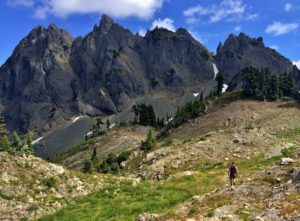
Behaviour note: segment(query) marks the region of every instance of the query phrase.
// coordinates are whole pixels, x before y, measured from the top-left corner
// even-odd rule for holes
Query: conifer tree
[[[25,149],[24,147],[23,150],[26,154],[33,155],[34,153],[34,151],[32,143],[32,132],[30,131],[29,130],[25,138],[26,139],[25,143],[27,144]]]
[[[220,73],[218,74],[217,74],[216,78],[217,84],[216,91],[216,95],[220,95],[222,93],[224,82],[224,78],[222,74]]]
[[[110,122],[109,118],[108,117],[106,121],[106,126],[107,130],[110,130],[110,125],[111,127]]]
[[[17,131],[13,131],[12,140],[12,145],[13,147],[16,151],[20,151],[22,147],[22,142],[19,136],[16,132]]]
[[[1,137],[0,142],[0,150],[2,151],[6,151],[10,153],[13,153],[14,152],[14,148],[13,150],[12,145],[7,135],[5,134]]]
[[[152,131],[150,130],[148,133],[146,141],[142,142],[141,149],[142,150],[149,151],[153,149],[156,145],[156,143],[155,139],[152,135]]]

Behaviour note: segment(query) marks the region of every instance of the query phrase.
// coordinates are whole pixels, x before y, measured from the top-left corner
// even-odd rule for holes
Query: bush
[[[44,185],[45,185],[49,188],[53,188],[51,187],[55,188],[57,184],[57,181],[55,177],[48,177],[50,178],[45,178],[43,181]]]
[[[127,161],[131,153],[131,151],[126,151],[122,152],[119,156],[118,154],[117,161],[119,165],[124,161]]]
[[[131,151],[125,151],[118,155],[118,156],[113,153],[110,153],[107,157],[100,165],[98,171],[104,173],[110,173],[108,172],[116,173],[121,169],[120,164],[124,161],[128,160],[129,157],[131,153]]]
[[[207,217],[213,217],[214,215],[214,211],[210,211],[207,213]]]
[[[153,149],[154,147],[155,149],[156,143],[155,139],[152,135],[152,131],[150,130],[147,137],[146,141],[142,142],[140,149],[145,151],[149,151]]]
[[[113,163],[110,167],[111,172],[116,173],[119,171],[120,167],[118,163]]]
[[[93,164],[91,159],[87,159],[86,161],[85,159],[83,170],[83,172],[87,173],[91,173],[93,170]]]

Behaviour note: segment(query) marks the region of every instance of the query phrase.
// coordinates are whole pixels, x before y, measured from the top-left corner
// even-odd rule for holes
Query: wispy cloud
[[[300,68],[300,59],[297,61],[293,61],[293,64],[297,66],[299,70]]]
[[[70,0],[66,1],[62,0],[7,0],[7,4],[15,6],[22,6],[31,7],[34,11],[36,17],[41,18],[45,18],[50,15],[61,17],[65,18],[73,14],[84,14],[97,13],[102,14],[104,13],[114,17],[123,17],[134,16],[143,19],[147,19],[151,18],[158,9],[162,7],[164,0],[146,0],[142,1],[138,0],[78,0]]]
[[[173,20],[169,18],[164,18],[166,19],[160,19],[154,20],[150,29],[152,30],[153,29],[157,27],[160,28],[165,28],[169,30],[174,32],[176,29],[174,25],[174,21]]]
[[[218,4],[213,4],[209,6],[205,7],[206,6],[199,5],[186,9],[183,13],[187,18],[187,23],[190,24],[196,23],[200,16],[201,17],[206,17],[210,23],[215,23],[226,20],[226,21],[249,20],[253,20],[257,18],[259,14],[255,13],[253,14],[246,12],[249,8],[247,5],[242,2],[242,0],[223,0]]]
[[[287,11],[287,12],[292,10],[293,9],[293,5],[290,3],[286,3],[284,7],[284,10]]]
[[[268,25],[266,29],[265,30],[266,33],[271,34],[277,36],[283,35],[288,33],[298,28],[299,25],[296,23],[289,23],[273,22],[272,24]]]
[[[138,33],[139,33],[139,35],[144,37],[146,35],[147,31],[148,30],[146,30],[142,28],[143,29],[140,29]]]
[[[237,26],[233,29],[235,30],[233,31],[240,32],[242,28],[239,24],[239,26]]]

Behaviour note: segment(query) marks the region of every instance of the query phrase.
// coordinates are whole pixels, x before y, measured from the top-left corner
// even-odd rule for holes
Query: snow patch
[[[89,132],[85,135],[88,136],[92,136],[93,134],[93,132]]]
[[[168,118],[170,119],[166,122],[169,123],[175,118]]]
[[[106,95],[103,89],[100,89],[100,92],[102,96],[106,96]]]
[[[74,123],[79,120],[79,119],[83,117],[84,116],[78,116],[80,117],[76,117],[75,120],[74,118],[72,122]]]
[[[116,126],[116,124],[111,124],[113,125],[110,125],[109,129],[110,129]]]
[[[222,93],[226,92],[226,91],[228,87],[228,85],[227,84],[223,84]]]
[[[44,137],[41,137],[37,139],[33,141],[32,140],[32,145],[38,144],[43,138],[44,140]]]
[[[194,98],[195,97],[198,97],[200,93],[193,93]]]
[[[217,75],[219,72],[219,71],[215,63],[213,63],[214,76],[214,80],[215,79]]]

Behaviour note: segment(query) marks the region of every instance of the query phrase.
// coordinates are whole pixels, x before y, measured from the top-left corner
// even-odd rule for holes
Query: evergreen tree
[[[91,173],[93,170],[93,165],[91,159],[86,159],[84,163],[83,172],[87,173]]]
[[[295,95],[297,92],[298,88],[291,74],[284,73],[281,79],[280,86],[281,91],[282,91],[283,96],[291,97]]]
[[[134,114],[134,119],[133,123],[136,124],[138,123],[139,115],[139,109],[138,105],[133,105],[132,110],[131,110]]]
[[[203,101],[203,92],[201,92],[200,97],[200,101]]]
[[[94,148],[91,156],[91,161],[94,167],[97,167],[99,162],[97,156],[97,150],[98,149]]]
[[[27,140],[23,143],[26,143],[25,148],[24,146],[23,150],[26,154],[33,155],[34,153],[34,151],[32,143],[32,135],[31,131],[28,131],[28,132],[25,139]]]
[[[269,95],[270,93],[270,99],[274,101],[278,99],[279,97],[280,99],[279,87],[279,83],[277,78],[274,74],[271,79],[270,86],[270,90]]]
[[[146,141],[142,142],[142,144],[140,148],[141,150],[148,151],[152,150],[154,147],[155,149],[156,143],[155,139],[152,135],[152,131],[150,130],[147,136],[147,137]]]
[[[154,109],[152,105],[148,105],[147,110],[148,108],[148,125],[155,127],[157,126],[156,123],[156,117]]]
[[[5,120],[3,116],[0,114],[0,135],[8,134],[8,132],[6,126]]]
[[[16,132],[17,131],[13,131],[12,144],[13,148],[17,151],[20,151],[22,148],[22,142],[20,138]]]
[[[14,148],[13,150],[12,145],[7,135],[5,134],[1,137],[0,142],[0,150],[2,151],[6,151],[10,153],[13,153],[14,152]]]
[[[224,78],[222,74],[220,73],[218,74],[217,74],[216,78],[217,84],[216,91],[216,95],[220,95],[222,93],[224,82]]]
[[[106,121],[106,126],[107,130],[110,130],[110,125],[111,127],[110,122],[109,118],[108,117]]]

